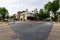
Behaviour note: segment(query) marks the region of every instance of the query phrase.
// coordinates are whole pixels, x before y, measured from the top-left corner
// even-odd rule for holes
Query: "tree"
[[[36,20],[39,20],[38,13],[37,7],[34,11],[31,11],[35,13],[34,16]]]
[[[43,18],[44,14],[44,13],[43,9],[40,9],[39,14],[41,15],[39,16]]]
[[[44,13],[44,19],[49,18],[50,17],[50,13],[46,11]]]
[[[57,10],[59,10],[59,0],[54,0],[52,3],[52,11],[54,14],[55,15]]]
[[[49,2],[44,6],[45,10],[49,11],[47,12],[52,11],[53,13],[55,18],[57,18],[56,12],[57,12],[58,9],[59,11],[59,0],[54,0],[53,2]]]
[[[10,18],[16,19],[16,14],[12,14],[14,15],[10,16]]]
[[[35,15],[36,18],[38,13],[37,7],[34,11]]]
[[[13,17],[13,19],[16,19],[16,14],[14,14]]]
[[[8,10],[4,7],[0,7],[0,14],[2,15],[2,19],[4,22],[6,15],[8,15]]]
[[[54,0],[53,2],[49,2],[44,6],[45,10],[50,11],[52,11],[54,14],[54,16],[56,12],[59,8],[59,0]]]
[[[52,11],[52,2],[49,2],[44,6],[45,10],[49,12],[51,9]]]
[[[60,12],[55,12],[57,13],[53,16],[56,16],[52,19],[55,21],[57,21],[60,15]]]
[[[9,15],[5,15],[7,16],[4,18],[8,19],[9,17]]]
[[[50,15],[49,12],[45,11],[42,9],[40,9],[39,14],[39,16],[42,20],[47,18],[51,16]]]

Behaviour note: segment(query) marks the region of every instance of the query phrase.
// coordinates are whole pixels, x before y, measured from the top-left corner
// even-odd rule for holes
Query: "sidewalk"
[[[6,25],[7,25],[7,22],[4,22],[0,21],[0,25],[3,25],[1,26]]]
[[[7,23],[3,22],[4,23],[0,22],[0,40],[20,40],[13,31]]]
[[[60,23],[54,23],[54,25],[51,31],[47,40],[60,40]]]

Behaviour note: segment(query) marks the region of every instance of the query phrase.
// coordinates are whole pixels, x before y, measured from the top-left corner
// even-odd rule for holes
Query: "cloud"
[[[32,10],[36,8],[39,10],[39,9],[43,8],[45,4],[49,1],[53,1],[51,0],[0,0],[0,7],[6,7],[8,10],[10,14],[11,15],[15,13],[20,10],[25,10],[27,8],[30,10]]]

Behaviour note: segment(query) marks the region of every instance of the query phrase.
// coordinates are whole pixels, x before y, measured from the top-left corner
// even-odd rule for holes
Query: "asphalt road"
[[[47,40],[49,34],[53,26],[53,24],[51,23],[44,23],[37,21],[39,22],[23,22],[12,24],[10,24],[10,26],[12,29],[17,35],[20,39],[21,40]]]

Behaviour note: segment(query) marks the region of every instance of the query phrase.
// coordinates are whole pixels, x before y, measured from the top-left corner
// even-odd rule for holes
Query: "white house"
[[[23,11],[20,16],[20,20],[25,21],[23,20],[27,21],[27,17],[33,17],[34,15],[34,14],[29,12],[27,8],[26,11]]]

